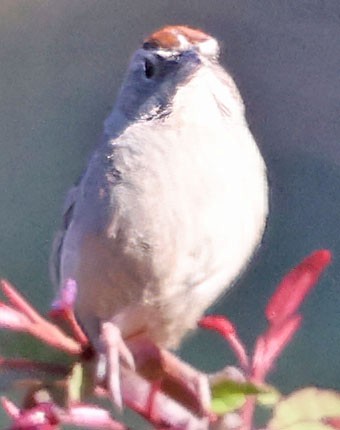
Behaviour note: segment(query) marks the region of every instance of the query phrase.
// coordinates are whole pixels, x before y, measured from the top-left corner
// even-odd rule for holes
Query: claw
[[[120,377],[120,361],[122,361],[125,365],[135,371],[135,366],[134,359],[132,354],[126,345],[121,335],[120,329],[111,322],[103,322],[101,329],[101,338],[105,349],[106,367],[106,373],[107,387],[113,402],[121,412],[123,403],[122,399]]]

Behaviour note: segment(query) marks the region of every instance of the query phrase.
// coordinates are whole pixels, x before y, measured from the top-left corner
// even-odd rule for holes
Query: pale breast
[[[176,346],[186,331],[194,326],[198,318],[204,311],[234,279],[249,259],[263,232],[267,210],[265,168],[252,138],[243,126],[224,136],[214,130],[200,127],[183,131],[176,129],[169,124],[158,130],[156,140],[152,127],[143,130],[142,136],[137,125],[129,129],[118,139],[108,145],[105,151],[95,154],[82,184],[83,191],[75,209],[75,216],[65,241],[63,278],[75,277],[79,288],[76,310],[90,337],[97,338],[98,320],[113,319],[127,336],[143,329],[157,342],[167,346]],[[242,138],[245,143],[237,143]]]

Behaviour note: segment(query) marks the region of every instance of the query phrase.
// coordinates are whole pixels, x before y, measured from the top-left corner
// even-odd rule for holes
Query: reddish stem
[[[253,396],[248,396],[245,403],[242,408],[242,412],[243,424],[241,428],[241,430],[252,430],[253,428],[253,418],[255,410],[256,402],[256,398]]]

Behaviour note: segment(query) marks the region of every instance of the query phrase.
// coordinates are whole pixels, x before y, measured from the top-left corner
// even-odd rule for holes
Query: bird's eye
[[[144,64],[144,72],[147,79],[151,79],[154,76],[155,72],[155,66],[150,60],[146,58]]]

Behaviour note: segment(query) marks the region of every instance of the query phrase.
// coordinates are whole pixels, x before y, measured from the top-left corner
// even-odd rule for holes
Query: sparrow
[[[64,207],[62,227],[55,239],[51,259],[51,273],[54,283],[61,289],[70,278],[76,282],[75,315],[96,350],[103,352],[101,333],[108,323],[115,327],[118,341],[115,362],[121,355],[127,357],[123,344],[129,338],[142,334],[161,348],[176,349],[186,334],[195,328],[202,315],[233,283],[246,266],[261,240],[265,227],[268,210],[268,189],[265,163],[247,124],[244,104],[231,74],[219,63],[219,45],[216,39],[201,30],[183,26],[167,26],[151,34],[133,55],[112,111],[104,123],[103,138],[96,147],[80,180],[68,193]]]

